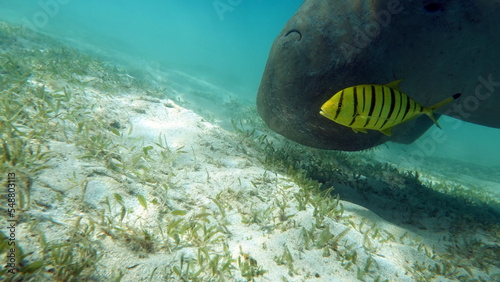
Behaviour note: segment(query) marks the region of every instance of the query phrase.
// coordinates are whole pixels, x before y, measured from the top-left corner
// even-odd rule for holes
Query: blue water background
[[[52,0],[30,1],[10,1],[2,0],[0,4],[1,16],[15,22],[34,27],[40,30],[73,38],[102,47],[110,48],[160,66],[182,70],[205,77],[247,97],[255,96],[271,44],[286,22],[301,4],[301,0],[274,1],[242,0],[222,1],[206,0],[154,0],[144,1],[122,0]],[[44,20],[43,13],[48,14],[48,20]],[[215,6],[224,8],[218,10]]]
[[[238,1],[188,0],[151,0],[147,1],[117,0],[69,0],[13,1],[2,0],[0,4],[0,19],[33,27],[38,30],[65,37],[75,39],[76,44],[86,43],[101,49],[113,50],[143,63],[184,71],[194,76],[210,81],[248,101],[254,101],[270,48],[274,39],[288,20],[301,5],[302,0],[242,0]],[[474,165],[500,168],[500,130],[461,122],[459,126],[453,120],[442,118],[440,121],[445,131],[446,139],[437,141],[433,140],[430,131],[417,142],[409,146],[389,146],[387,154],[395,159],[416,160],[428,165],[432,156],[464,161]],[[231,9],[224,12],[218,11],[213,4],[220,4]]]

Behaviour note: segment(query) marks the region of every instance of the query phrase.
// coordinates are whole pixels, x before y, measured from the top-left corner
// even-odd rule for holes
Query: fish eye
[[[338,105],[338,108],[340,108],[342,107],[342,103],[338,103],[337,107]]]

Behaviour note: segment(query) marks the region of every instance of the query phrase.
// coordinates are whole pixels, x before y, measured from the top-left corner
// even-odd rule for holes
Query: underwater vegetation
[[[7,183],[7,173],[16,173],[18,191],[17,236],[15,274],[10,274],[4,266],[0,273],[5,281],[39,281],[126,280],[137,279],[179,281],[258,281],[276,277],[284,281],[327,279],[339,275],[362,281],[390,281],[400,278],[422,281],[437,279],[486,281],[500,279],[499,202],[475,187],[427,180],[423,172],[401,170],[394,166],[375,162],[370,158],[370,152],[351,153],[329,152],[304,147],[285,140],[266,129],[253,108],[231,102],[238,115],[233,116],[233,133],[202,123],[192,124],[204,131],[190,143],[178,143],[176,137],[160,131],[151,139],[133,134],[140,129],[130,116],[164,112],[174,121],[177,115],[188,114],[169,97],[169,91],[151,82],[147,74],[108,63],[96,56],[65,46],[48,38],[21,28],[2,23],[0,29],[0,183]],[[388,254],[397,249],[403,249],[407,263],[387,272]],[[0,254],[2,261],[9,251],[8,236],[3,228],[0,232]],[[0,220],[5,227],[7,210],[2,204]],[[378,220],[372,212],[344,200],[366,207],[386,221]]]

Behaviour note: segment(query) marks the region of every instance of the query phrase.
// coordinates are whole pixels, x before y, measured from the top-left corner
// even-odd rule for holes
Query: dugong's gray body
[[[490,0],[421,1],[373,0],[305,0],[302,6],[286,25],[273,44],[262,80],[257,98],[258,112],[270,128],[288,138],[308,146],[327,149],[344,150],[362,150],[390,141],[411,143],[433,124],[430,119],[425,116],[395,127],[391,138],[370,129],[368,134],[354,133],[350,128],[339,125],[319,115],[320,106],[340,89],[361,84],[385,84],[397,79],[404,79],[400,86],[402,91],[424,106],[430,106],[458,92],[464,93],[462,97],[438,111],[462,120],[492,127],[500,128],[500,1]]]

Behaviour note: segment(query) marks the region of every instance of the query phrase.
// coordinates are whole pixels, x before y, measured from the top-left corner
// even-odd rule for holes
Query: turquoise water
[[[99,48],[111,49],[128,55],[140,61],[165,67],[179,69],[204,77],[252,99],[257,91],[260,80],[271,44],[283,26],[301,4],[301,0],[287,1],[217,1],[210,0],[168,1],[160,0],[141,2],[131,0],[121,1],[70,1],[54,0],[52,1],[1,1],[0,6],[1,17],[39,30],[91,44]]]

